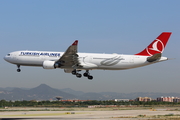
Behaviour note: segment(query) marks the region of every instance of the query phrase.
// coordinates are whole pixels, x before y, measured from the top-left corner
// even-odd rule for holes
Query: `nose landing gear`
[[[17,65],[18,69],[17,68],[17,72],[21,72],[20,65]]]

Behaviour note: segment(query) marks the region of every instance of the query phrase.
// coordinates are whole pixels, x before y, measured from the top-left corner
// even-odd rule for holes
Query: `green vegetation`
[[[180,106],[180,103],[166,102],[162,102],[152,101],[148,102],[136,101],[123,102],[123,101],[118,102],[112,101],[99,101],[95,100],[82,102],[71,102],[55,101],[38,101],[38,102],[33,100],[31,101],[12,101],[0,100],[0,107],[84,107],[96,105],[106,106],[107,105],[116,105],[117,107],[130,106],[145,107],[162,106]]]

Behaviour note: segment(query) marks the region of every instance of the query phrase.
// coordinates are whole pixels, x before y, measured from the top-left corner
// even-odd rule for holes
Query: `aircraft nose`
[[[5,61],[8,61],[8,59],[6,55],[4,58]]]
[[[12,61],[11,60],[10,54],[6,54],[8,55],[4,56],[4,60],[8,62]]]

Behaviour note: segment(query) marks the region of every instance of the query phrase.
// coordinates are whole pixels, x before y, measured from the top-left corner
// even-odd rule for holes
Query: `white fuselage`
[[[158,60],[153,62],[148,62],[146,58],[150,56],[129,55],[117,54],[107,54],[87,53],[77,53],[78,55],[78,59],[80,63],[83,67],[82,68],[78,68],[76,69],[83,70],[101,69],[106,70],[118,70],[129,69],[143,66],[158,62],[164,61],[168,59],[166,57],[162,57]],[[42,66],[43,68],[43,62],[47,60],[50,61],[56,61],[60,59],[60,57],[65,53],[63,52],[58,52],[38,51],[15,51],[17,52],[12,52],[5,56],[4,59],[9,62],[13,64],[27,66]],[[63,66],[59,68],[66,69],[73,69],[72,67],[66,68],[64,68]]]

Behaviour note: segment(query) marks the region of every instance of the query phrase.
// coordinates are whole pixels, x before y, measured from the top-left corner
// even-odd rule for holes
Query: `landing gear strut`
[[[17,72],[21,72],[20,65],[17,65],[18,69],[17,68]]]

